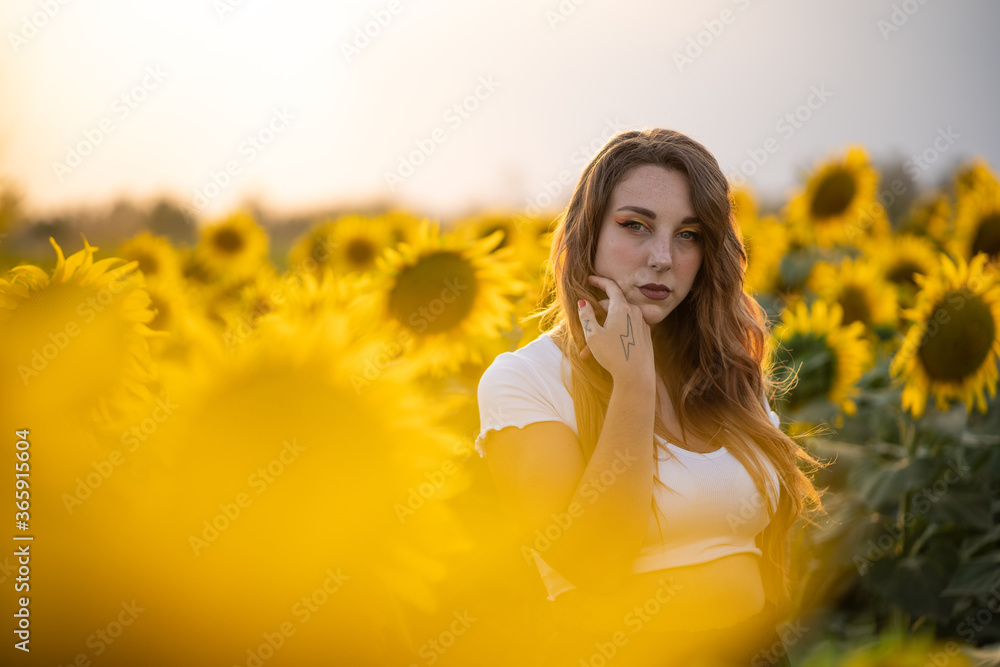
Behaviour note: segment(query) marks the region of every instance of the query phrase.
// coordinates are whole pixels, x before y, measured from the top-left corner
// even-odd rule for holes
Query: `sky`
[[[794,0],[714,0],[698,3],[590,0],[377,0],[347,3],[295,0],[181,0],[159,3],[118,0],[6,0],[0,10],[0,177],[23,191],[25,210],[40,215],[127,197],[140,201],[172,195],[198,220],[219,216],[248,200],[286,212],[387,202],[440,218],[501,207],[529,213],[564,206],[585,164],[613,132],[663,126],[686,133],[709,148],[733,182],[747,184],[762,196],[787,197],[817,163],[859,142],[877,162],[900,161],[921,188],[934,186],[962,161],[978,155],[1000,168],[1000,86],[999,2],[961,0],[847,0],[837,3]]]

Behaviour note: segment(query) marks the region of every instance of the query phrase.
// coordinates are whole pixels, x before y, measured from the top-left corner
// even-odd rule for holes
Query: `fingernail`
[[[582,300],[578,300],[578,308],[582,309],[586,304],[586,301],[581,299]]]

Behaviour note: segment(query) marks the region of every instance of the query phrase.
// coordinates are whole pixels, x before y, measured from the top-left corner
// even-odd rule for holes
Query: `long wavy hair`
[[[789,608],[790,528],[810,508],[822,509],[820,494],[800,465],[810,473],[823,466],[794,440],[773,425],[765,408],[765,398],[777,388],[769,379],[765,313],[756,300],[743,291],[747,258],[738,224],[733,214],[729,185],[714,157],[703,145],[680,133],[664,129],[625,131],[610,139],[584,170],[569,203],[556,222],[543,293],[554,298],[526,319],[539,318],[539,331],[548,331],[571,363],[571,392],[576,412],[579,440],[585,461],[590,461],[601,433],[612,390],[612,377],[592,356],[582,361],[578,354],[586,344],[576,307],[577,299],[588,299],[602,324],[608,313],[597,303],[604,296],[586,280],[592,273],[600,228],[614,188],[639,165],[658,165],[683,174],[688,179],[693,208],[702,225],[703,260],[690,293],[663,321],[650,328],[657,370],[667,389],[681,429],[680,439],[656,415],[655,429],[670,436],[669,442],[683,443],[688,431],[710,442],[721,440],[750,473],[762,498],[768,499],[768,476],[760,457],[772,463],[779,480],[777,509],[765,501],[770,522],[756,540],[762,552],[761,572],[766,598],[784,613]],[[653,455],[670,454],[656,439]],[[659,511],[655,493],[651,504],[659,526]],[[655,483],[667,488],[656,474]]]

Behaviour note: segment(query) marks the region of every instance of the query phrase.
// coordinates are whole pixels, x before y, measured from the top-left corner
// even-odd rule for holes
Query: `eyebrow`
[[[656,214],[652,211],[644,207],[629,205],[618,208],[615,212],[629,211],[644,215],[652,220],[656,220]],[[681,225],[692,224],[701,224],[700,219],[695,216],[690,216],[681,221]]]

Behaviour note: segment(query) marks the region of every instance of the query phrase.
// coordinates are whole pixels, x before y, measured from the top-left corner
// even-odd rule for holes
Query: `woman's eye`
[[[697,240],[699,234],[696,232],[690,230],[686,230],[679,233],[679,237],[680,235],[685,240]],[[688,236],[682,236],[686,234]]]
[[[627,228],[634,231],[640,231],[646,228],[640,222],[632,220],[633,221],[629,221],[618,223],[623,227]]]

